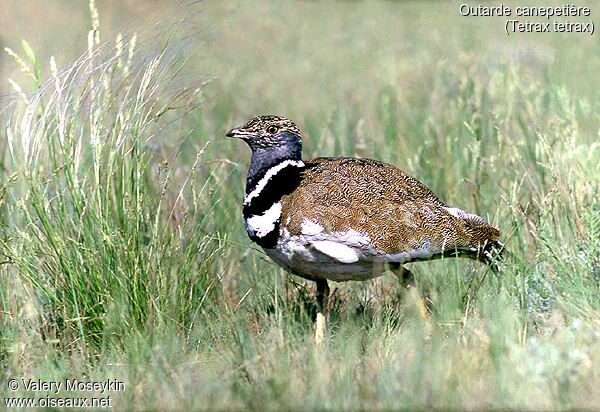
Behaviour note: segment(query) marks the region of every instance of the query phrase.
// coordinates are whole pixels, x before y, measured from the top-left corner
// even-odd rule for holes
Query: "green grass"
[[[461,19],[451,2],[258,2],[243,8],[209,2],[193,22],[202,28],[214,23],[218,38],[184,38],[187,25],[163,29],[163,35],[124,36],[101,45],[94,41],[80,59],[43,79],[33,49],[22,53],[37,92],[8,101],[1,109],[0,156],[0,397],[32,394],[8,392],[5,383],[9,378],[123,380],[126,391],[109,393],[116,409],[320,409],[525,408],[529,409],[592,408],[600,405],[600,198],[599,89],[600,48],[592,36],[560,35],[505,37],[500,20]],[[422,180],[449,204],[476,212],[499,228],[512,255],[502,276],[495,276],[477,263],[458,259],[410,265],[417,276],[418,292],[401,292],[393,275],[368,282],[333,284],[332,312],[325,346],[318,351],[312,343],[313,285],[279,270],[246,237],[240,211],[248,152],[242,144],[224,138],[224,131],[262,112],[284,114],[298,122],[305,135],[305,155],[342,155],[372,157],[394,164]],[[421,297],[426,294],[430,302],[426,312]]]

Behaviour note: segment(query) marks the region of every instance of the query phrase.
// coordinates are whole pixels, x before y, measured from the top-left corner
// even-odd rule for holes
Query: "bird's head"
[[[280,152],[281,155],[288,150],[292,156],[300,153],[302,144],[300,132],[295,123],[285,117],[273,115],[264,115],[255,117],[248,121],[245,125],[232,129],[227,132],[226,136],[242,139],[248,144],[253,152],[262,151]]]

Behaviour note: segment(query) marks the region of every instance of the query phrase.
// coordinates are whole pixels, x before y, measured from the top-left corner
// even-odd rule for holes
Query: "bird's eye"
[[[268,132],[266,133],[272,134],[276,134],[278,130],[277,126],[269,126],[266,131]]]

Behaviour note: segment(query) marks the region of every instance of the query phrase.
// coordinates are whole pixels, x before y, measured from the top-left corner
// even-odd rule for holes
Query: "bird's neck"
[[[304,166],[301,154],[301,148],[294,150],[278,150],[278,148],[262,149],[259,148],[252,151],[252,156],[246,182],[246,194],[251,193],[257,186],[273,177],[278,174],[298,174]]]
[[[300,181],[302,171],[305,165],[301,158],[300,153],[294,154],[294,156],[276,156],[258,153],[253,150],[253,154],[247,179],[246,192],[244,199],[243,211],[246,218],[257,215],[262,215],[282,199],[283,196],[293,191],[298,185]]]

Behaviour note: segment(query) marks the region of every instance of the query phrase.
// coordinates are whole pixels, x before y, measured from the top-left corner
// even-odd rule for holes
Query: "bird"
[[[362,281],[381,276],[389,269],[406,285],[411,285],[415,277],[404,265],[408,263],[450,257],[465,257],[484,263],[496,271],[504,246],[500,240],[500,231],[477,215],[443,203],[425,184],[394,166],[373,159],[349,157],[322,157],[302,159],[302,135],[297,125],[286,117],[275,115],[260,115],[252,118],[243,125],[229,130],[225,136],[242,140],[250,147],[251,155],[242,210],[247,234],[278,265],[290,273],[315,282],[317,310],[315,340],[322,343],[325,331],[329,286],[328,281]]]

